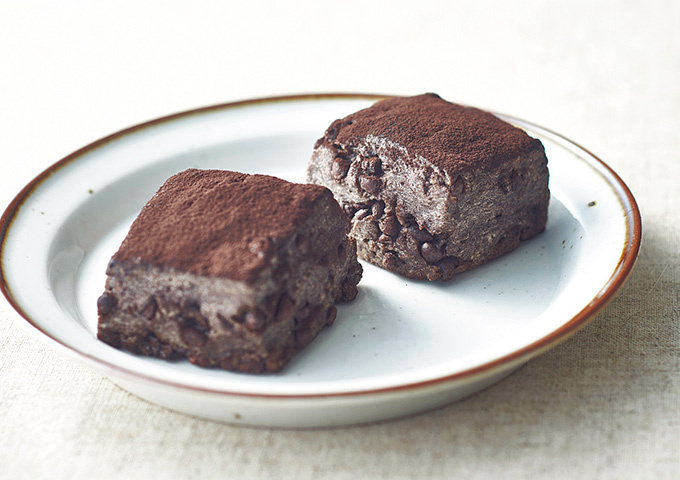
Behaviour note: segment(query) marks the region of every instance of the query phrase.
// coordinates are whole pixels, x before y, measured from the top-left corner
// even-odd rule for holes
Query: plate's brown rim
[[[10,304],[31,326],[78,359],[94,363],[108,371],[137,379],[176,388],[221,395],[230,395],[255,398],[304,399],[386,394],[410,390],[434,387],[465,380],[482,374],[489,375],[511,366],[520,364],[565,340],[589,323],[614,297],[631,273],[639,252],[642,234],[640,210],[630,190],[617,173],[594,154],[558,133],[506,114],[497,114],[504,119],[549,136],[553,140],[572,150],[574,146],[583,152],[582,158],[600,170],[619,198],[626,217],[626,242],[617,266],[609,280],[593,299],[568,322],[544,337],[516,351],[476,367],[433,379],[389,387],[354,391],[311,394],[262,394],[198,387],[160,379],[127,369],[84,353],[50,336],[28,315],[14,298],[4,274],[4,251],[6,238],[13,221],[24,202],[37,187],[57,171],[86,153],[126,135],[173,120],[220,110],[281,102],[345,99],[380,100],[388,95],[355,93],[318,93],[257,98],[202,107],[161,117],[126,128],[87,145],[66,156],[46,169],[26,185],[11,202],[0,218],[0,289]]]

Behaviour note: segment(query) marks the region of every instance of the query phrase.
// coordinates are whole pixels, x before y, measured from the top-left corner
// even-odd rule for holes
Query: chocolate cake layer
[[[98,338],[115,347],[164,359],[186,358],[196,365],[250,373],[279,371],[296,352],[310,343],[324,326],[332,324],[336,315],[335,303],[355,299],[362,270],[357,261],[355,241],[347,237],[350,223],[328,189],[319,186],[294,184],[266,175],[249,175],[227,171],[191,169],[171,177],[142,209],[121,246],[109,263],[105,291],[98,301]]]
[[[351,236],[357,239],[358,257],[413,279],[448,280],[455,274],[480,265],[516,248],[521,240],[528,239],[545,229],[549,198],[547,159],[541,142],[488,112],[447,102],[433,93],[411,97],[392,97],[332,123],[316,144],[308,168],[308,182],[323,185],[329,188],[352,221]]]

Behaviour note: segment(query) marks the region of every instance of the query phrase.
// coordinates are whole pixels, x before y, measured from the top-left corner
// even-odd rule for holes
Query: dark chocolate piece
[[[164,359],[185,358],[200,366],[252,373],[279,371],[296,352],[311,342],[324,326],[332,324],[337,313],[334,303],[355,299],[362,269],[356,258],[355,241],[346,237],[351,225],[328,189],[320,186],[294,184],[266,175],[249,175],[227,171],[191,169],[171,177],[143,208],[107,269],[106,289],[97,302],[99,316],[98,337],[115,347]]]
[[[521,240],[529,239],[545,229],[549,198],[547,161],[542,143],[489,112],[449,103],[432,93],[413,97],[393,97],[378,102],[370,107],[333,122],[316,144],[308,169],[308,182],[328,186],[352,222],[351,236],[356,239],[359,258],[414,279],[449,280],[454,274],[476,267],[516,248]]]

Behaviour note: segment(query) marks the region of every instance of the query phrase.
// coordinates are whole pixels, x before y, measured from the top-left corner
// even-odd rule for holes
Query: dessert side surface
[[[351,236],[356,239],[359,257],[374,264],[413,279],[450,280],[455,274],[476,267],[515,249],[521,240],[529,239],[545,229],[549,199],[547,159],[541,142],[488,112],[447,102],[433,93],[410,97],[394,97],[382,100],[370,107],[333,122],[316,143],[307,171],[308,182],[328,187],[352,221]]]
[[[281,370],[295,353],[310,343],[324,327],[333,323],[337,312],[333,304],[355,299],[362,269],[357,261],[355,241],[347,236],[351,225],[329,190],[321,186],[295,184],[267,175],[249,175],[227,171],[190,169],[169,178],[140,212],[122,244],[109,263],[105,291],[98,299],[98,338],[112,346],[139,354],[166,359],[186,358],[196,365],[250,373],[273,372]]]

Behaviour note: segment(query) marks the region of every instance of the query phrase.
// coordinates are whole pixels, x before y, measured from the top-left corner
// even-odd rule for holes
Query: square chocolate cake
[[[308,182],[328,187],[352,221],[351,235],[356,239],[359,258],[410,278],[434,280],[450,280],[454,274],[476,267],[516,248],[521,240],[529,239],[545,229],[549,199],[547,160],[542,143],[522,130],[485,111],[450,103],[431,93],[412,97],[394,97],[379,101],[370,107],[333,122],[316,144],[308,168]]]
[[[228,171],[191,169],[170,177],[144,207],[108,265],[105,291],[98,300],[98,338],[111,345],[134,353],[166,359],[186,358],[196,365],[250,373],[280,371],[295,352],[309,344],[326,325],[331,325],[336,317],[335,303],[354,300],[363,270],[357,261],[355,241],[347,237],[351,224],[328,189],[323,186],[296,184],[266,175],[249,175]]]

